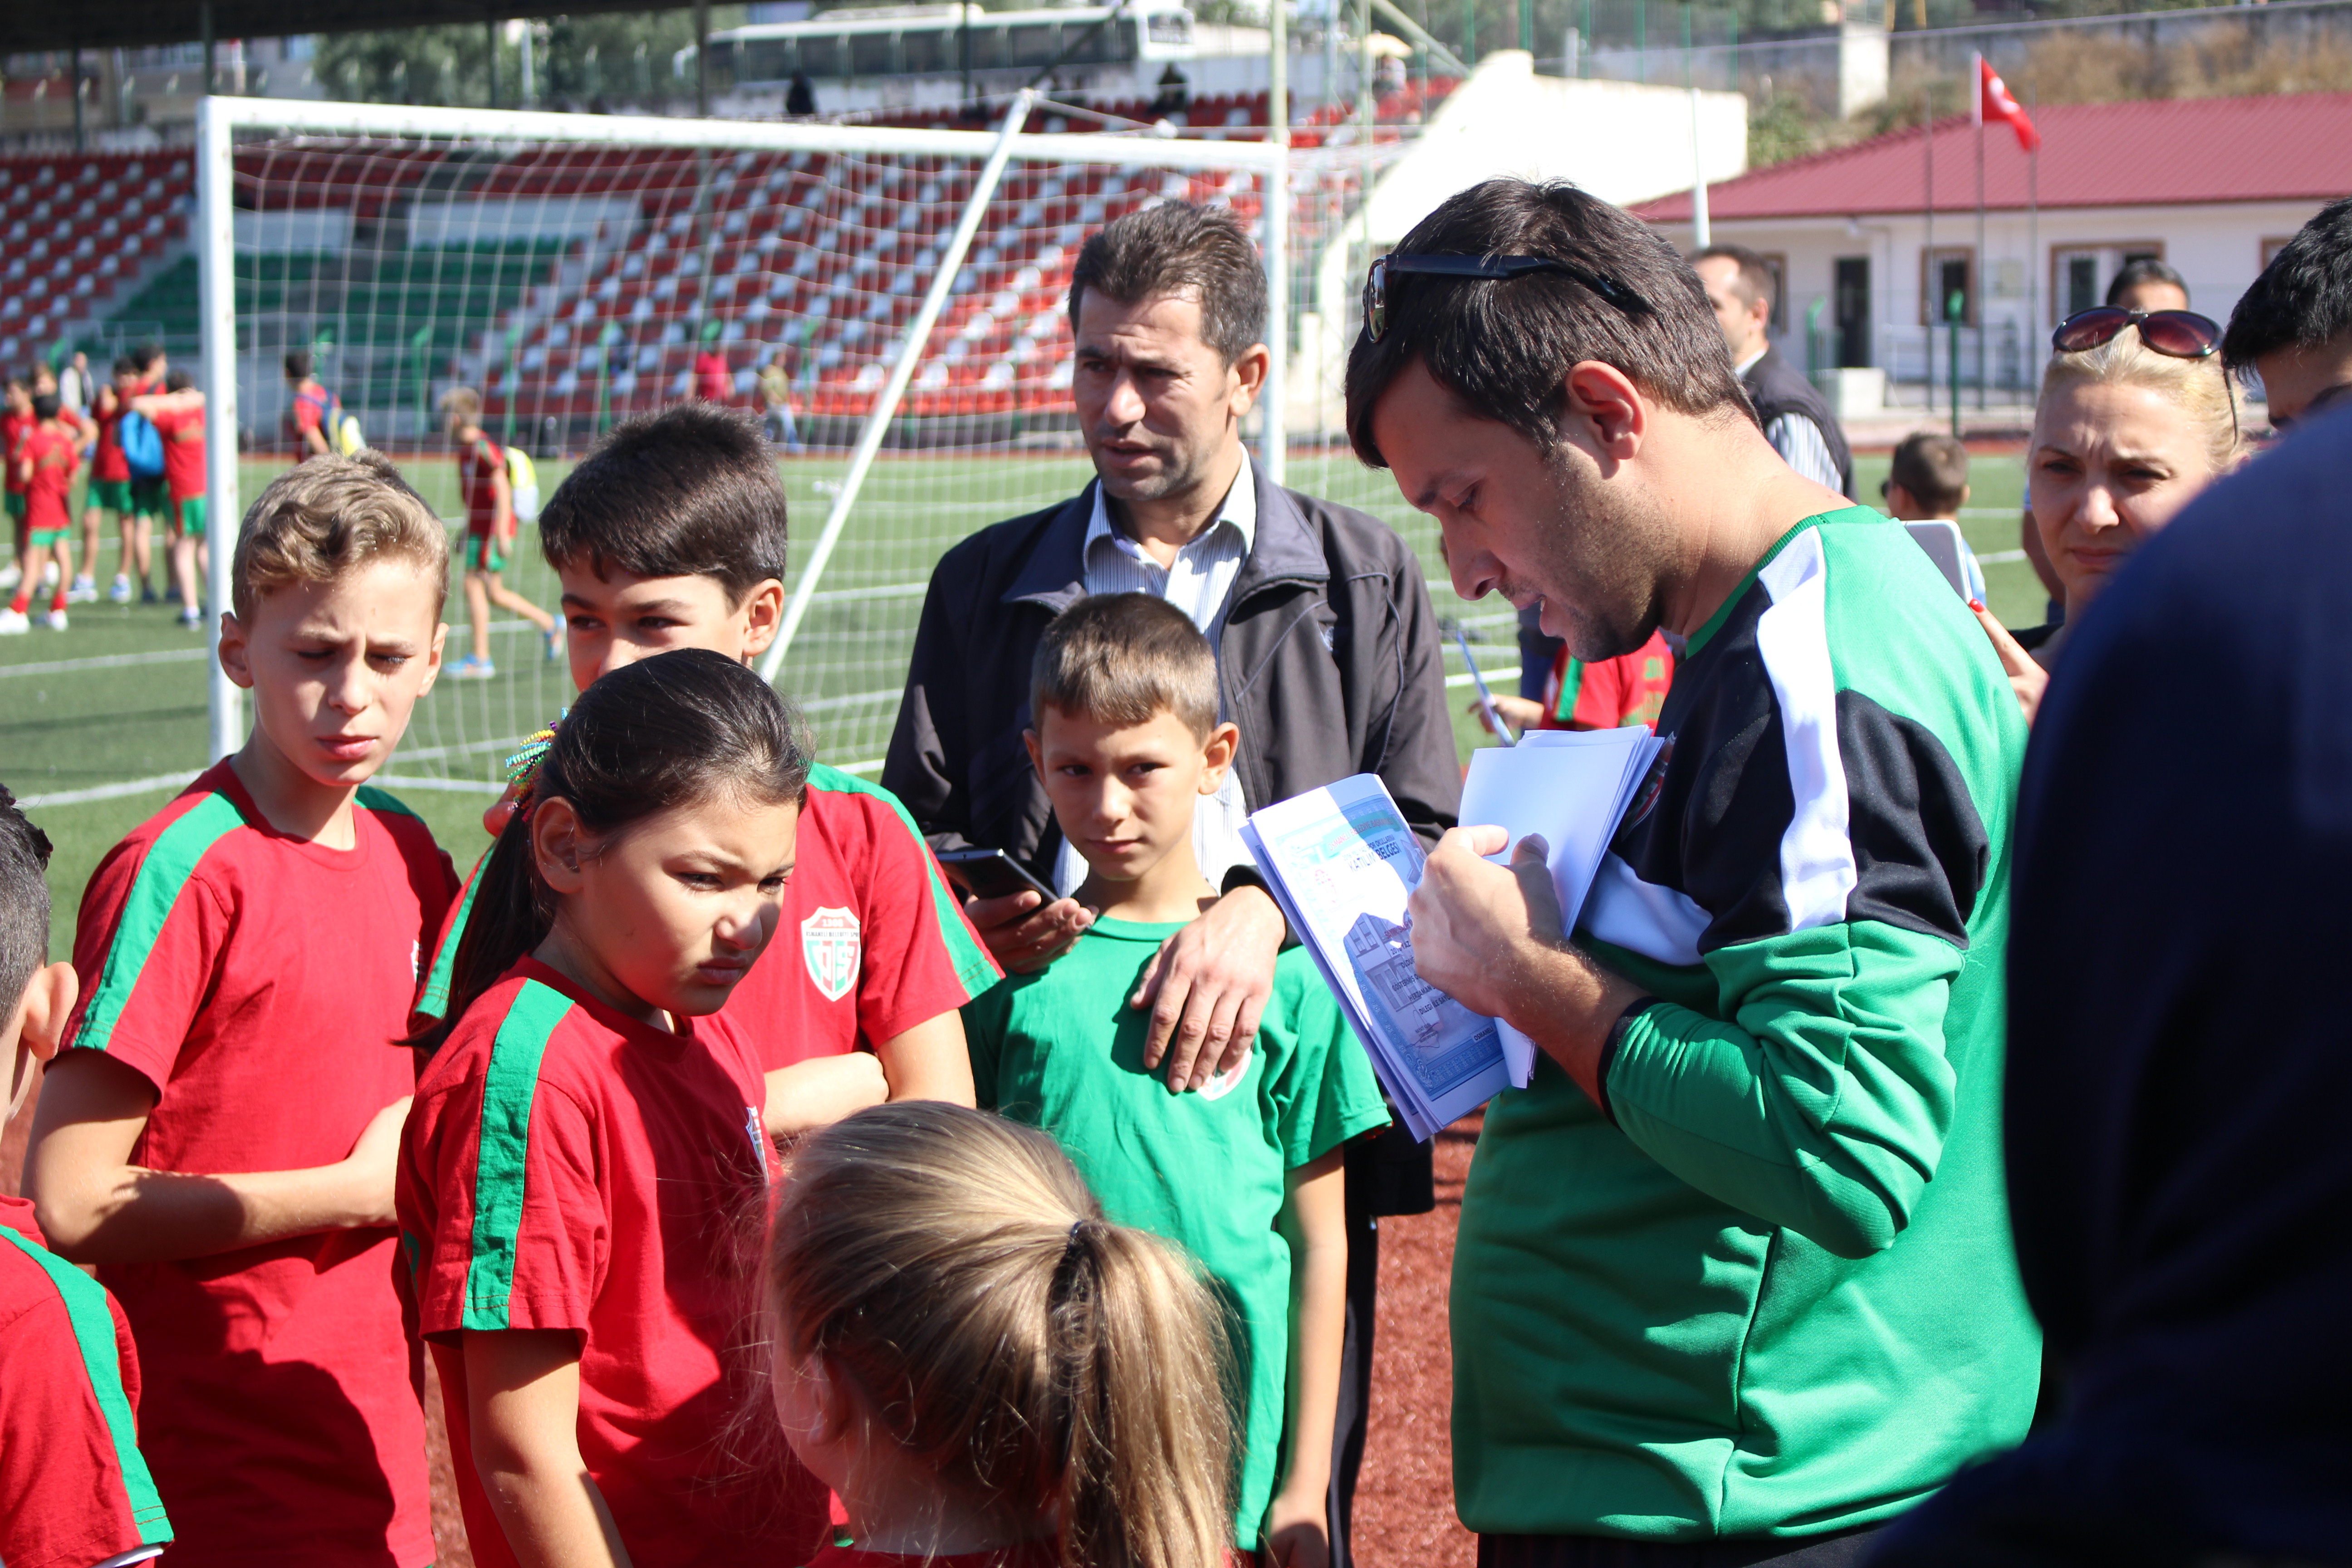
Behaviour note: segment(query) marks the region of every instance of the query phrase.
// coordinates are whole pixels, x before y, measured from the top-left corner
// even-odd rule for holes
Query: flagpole
[[[2038,238],[2038,174],[2040,144],[2038,132],[2029,153],[2029,331],[2026,343],[2021,347],[2021,381],[2031,380],[2033,384],[2027,389],[2038,394],[2040,320],[2039,316],[2038,288],[2042,262]],[[2033,85],[2029,83],[2029,103],[2037,98]],[[2029,373],[2025,355],[2033,355],[2033,367]]]
[[[1972,279],[1976,321],[1975,333],[1979,353],[1978,402],[1980,412],[1987,406],[1986,309],[1988,263],[1986,250],[1986,128],[1983,112],[1983,57],[1979,52],[1975,58],[1974,127],[1976,133],[1976,258]]]
[[[1924,237],[1921,265],[1922,313],[1926,330],[1926,403],[1930,415],[1935,409],[1934,348],[1942,314],[1937,281],[1935,276],[1934,224],[1935,199],[1932,104],[1927,88],[1922,89],[1923,137],[1925,149],[1925,183]]]

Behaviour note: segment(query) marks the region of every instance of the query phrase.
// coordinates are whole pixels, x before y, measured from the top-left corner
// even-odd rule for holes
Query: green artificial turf
[[[885,456],[877,464],[787,660],[782,686],[807,709],[824,760],[872,773],[884,753],[929,568],[949,543],[990,522],[1071,495],[1089,474],[1083,456],[1050,451],[994,456]],[[207,671],[202,635],[179,629],[174,605],[116,606],[105,602],[72,606],[70,630],[0,639],[0,779],[21,796],[41,797],[173,774],[191,776],[207,763]],[[463,868],[485,844],[478,820],[512,742],[552,716],[571,697],[567,670],[542,659],[538,637],[524,622],[500,614],[491,641],[499,676],[483,683],[445,680],[422,701],[389,773],[391,789],[427,820]],[[1433,604],[1447,630],[1463,626],[1499,689],[1516,689],[1516,616],[1499,600],[1465,605],[1446,585],[1433,523],[1403,507],[1391,479],[1338,452],[1294,456],[1291,486],[1374,512],[1402,529],[1431,574]],[[137,794],[31,808],[58,847],[51,866],[53,954],[67,955],[79,894],[105,850],[169,798],[174,785],[157,785]],[[2016,551],[2021,468],[2016,458],[1979,458],[1966,532],[1979,554]],[[794,573],[803,569],[824,526],[845,461],[833,454],[782,461],[793,517]],[[2011,626],[2040,624],[2042,595],[2021,560],[1987,565],[1991,607]],[[551,608],[557,591],[527,525],[506,581]],[[412,480],[445,518],[460,513],[452,464],[438,458],[407,464]],[[1486,737],[1464,711],[1473,694],[1463,686],[1450,691],[1457,746],[1464,756]],[[465,653],[468,636],[461,595],[451,594],[449,658]],[[241,467],[242,494],[254,497],[281,465],[249,461]],[[1886,459],[1858,460],[1858,489],[1874,498]],[[540,466],[541,495],[551,493],[569,468],[554,461]],[[116,568],[116,541],[103,542],[98,580],[102,590]],[[1448,637],[1446,671],[1458,679],[1464,667]],[[408,780],[441,781],[457,788],[423,788]]]

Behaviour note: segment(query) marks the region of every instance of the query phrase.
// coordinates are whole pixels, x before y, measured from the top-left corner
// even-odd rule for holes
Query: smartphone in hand
[[[1040,907],[1054,902],[1057,895],[1000,848],[973,848],[937,852],[944,872],[969,897],[978,899],[1003,898],[1026,889],[1040,894]]]

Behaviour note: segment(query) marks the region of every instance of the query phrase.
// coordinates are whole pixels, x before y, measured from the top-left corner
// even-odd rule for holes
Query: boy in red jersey
[[[121,553],[109,595],[114,604],[129,604],[133,598],[131,569],[135,566],[141,601],[152,604],[155,596],[149,580],[151,555],[149,518],[134,504],[131,472],[121,442],[120,423],[140,382],[136,364],[125,355],[114,361],[111,384],[100,387],[89,412],[96,434],[82,523],[85,561],[94,572],[104,510],[116,514],[121,536]]]
[[[0,1193],[0,1560],[16,1568],[115,1568],[154,1557],[173,1536],[136,1439],[138,1363],[128,1323],[107,1290],[47,1250],[28,1200]],[[15,1117],[33,1086],[39,1063],[51,1059],[79,991],[70,963],[46,963],[50,900],[44,874],[51,847],[0,785],[0,1125]]]
[[[502,585],[499,575],[518,531],[511,485],[507,475],[504,451],[489,440],[479,423],[481,402],[478,392],[458,386],[445,394],[441,401],[451,439],[457,448],[458,482],[468,510],[464,583],[471,628],[471,653],[450,668],[452,679],[488,679],[496,674],[488,646],[489,607],[495,603],[541,627],[545,656],[551,663],[562,652],[553,617],[520,594]]]
[[[68,494],[80,458],[79,429],[63,419],[58,394],[49,392],[34,398],[35,427],[18,441],[13,465],[26,488],[26,545],[16,595],[5,610],[0,610],[0,635],[22,634],[30,628],[28,607],[47,564],[54,561],[57,568],[56,589],[45,623],[50,630],[67,630],[69,584],[72,579]]]
[[[163,439],[168,495],[167,530],[171,538],[171,566],[182,604],[181,625],[190,630],[203,626],[198,574],[205,569],[206,498],[205,395],[184,370],[167,371],[163,393],[134,395],[131,405],[152,422]]]
[[[30,541],[26,525],[27,486],[21,477],[17,460],[20,446],[37,422],[33,411],[32,378],[11,374],[5,384],[5,404],[0,404],[0,476],[5,476],[5,504],[11,532],[12,560],[0,587],[15,586],[21,581]]]
[[[284,374],[291,391],[289,416],[296,439],[296,462],[331,453],[331,432],[327,429],[328,416],[334,405],[333,395],[313,376],[313,355],[310,350],[294,350],[284,355]]]
[[[131,1318],[148,1379],[147,1455],[179,1532],[174,1563],[421,1568],[432,1560],[423,1426],[394,1280],[392,1173],[415,1068],[403,1039],[420,954],[455,891],[454,872],[420,820],[366,783],[391,752],[439,668],[447,541],[436,516],[381,458],[307,462],[268,486],[246,518],[219,653],[225,669],[255,695],[253,735],[103,858],[80,907],[75,950],[83,995],[44,1085],[26,1168],[43,1226],[65,1257],[96,1266]]]
[[[822,763],[813,767],[799,829],[797,867],[786,889],[777,937],[725,1007],[755,1043],[771,1079],[772,1131],[787,1136],[884,1098],[973,1100],[960,1008],[1000,978],[902,805],[880,787]],[[788,510],[772,455],[752,415],[691,403],[624,424],[573,469],[542,510],[541,546],[562,581],[573,681],[583,690],[611,670],[677,648],[705,647],[750,663],[773,642],[782,611]],[[430,1017],[445,1015],[456,927],[443,938],[419,1010]]]

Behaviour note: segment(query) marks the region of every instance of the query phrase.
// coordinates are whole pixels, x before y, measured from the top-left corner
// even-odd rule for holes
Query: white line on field
[[[77,789],[18,796],[16,805],[25,809],[70,805],[102,801],[165,789],[179,789],[194,778],[198,770],[184,770],[179,772]]]
[[[387,773],[379,775],[370,783],[399,789],[464,793],[495,795],[501,794],[505,786],[499,783],[473,780],[436,778],[427,776]]]
[[[1491,690],[1499,683],[1516,681],[1520,672],[1518,667],[1510,667],[1482,670]],[[1461,674],[1446,677],[1444,684],[1448,689],[1471,687],[1476,683],[1477,675],[1466,671]],[[1516,695],[1516,690],[1508,694]]]
[[[2002,551],[1980,552],[1976,557],[1980,565],[1994,565],[2021,562],[2028,559],[2026,552],[2021,548]]]
[[[171,663],[204,661],[210,656],[207,647],[192,647],[0,666],[0,678],[76,673],[86,670]]]

